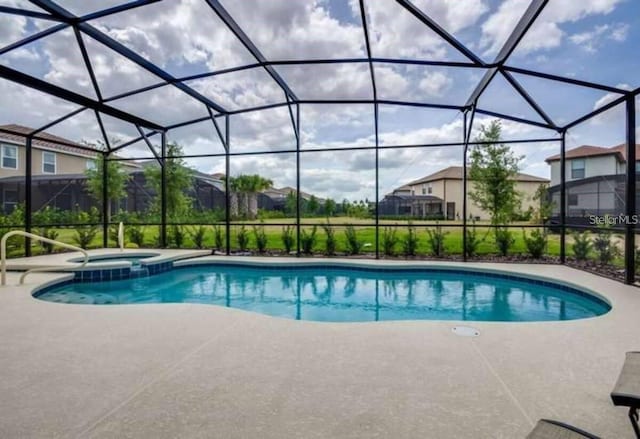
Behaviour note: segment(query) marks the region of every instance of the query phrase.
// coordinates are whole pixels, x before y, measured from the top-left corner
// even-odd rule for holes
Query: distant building
[[[394,216],[399,215],[423,218],[461,219],[463,204],[463,166],[452,166],[409,183],[396,189],[379,203],[379,215]],[[528,174],[518,173],[516,177],[516,190],[522,193],[522,210],[526,212],[530,207],[537,208],[537,203],[533,200],[533,196],[541,184],[548,184],[549,180]],[[476,206],[467,194],[467,211],[469,216],[484,220],[489,219],[488,213]],[[473,190],[473,180],[468,180],[468,192]]]
[[[86,191],[86,171],[95,165],[95,159],[99,153],[80,149],[84,145],[44,132],[37,133],[42,140],[34,138],[32,142],[32,200],[33,212],[48,206],[63,210],[87,210],[98,203]],[[0,189],[1,211],[6,214],[11,212],[17,205],[25,200],[25,179],[26,141],[24,136],[0,132]],[[125,210],[132,212],[141,212],[147,209],[155,194],[146,184],[144,169],[150,166],[159,166],[155,159],[145,161],[125,161],[121,162],[126,172],[130,174],[125,197],[112,203],[112,211]],[[223,181],[194,170],[194,186],[187,191],[194,200],[194,208],[201,210],[225,207],[224,185]],[[13,124],[0,126],[0,128],[27,135],[32,132],[32,128]]]
[[[604,147],[585,145],[566,151],[565,157],[566,195],[567,204],[566,211],[567,217],[574,218],[571,222],[580,222],[578,218],[585,218],[590,215],[615,215],[624,212],[625,194],[624,176],[626,168],[626,144],[622,144],[611,147]],[[558,216],[560,208],[560,154],[546,158],[551,170],[551,184],[549,191],[551,199],[554,203],[553,216]],[[640,159],[640,145],[636,145],[636,154]],[[636,161],[636,168],[640,170],[640,161]]]

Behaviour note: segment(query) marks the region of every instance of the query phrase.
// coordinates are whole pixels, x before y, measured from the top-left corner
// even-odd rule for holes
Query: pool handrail
[[[123,222],[121,222],[119,223],[118,234],[118,244],[121,252],[123,252],[124,248],[124,227]]]
[[[89,261],[89,256],[86,250],[66,243],[47,238],[31,233],[19,230],[16,230],[5,233],[0,241],[0,262],[1,280],[0,284],[5,287],[6,283],[6,243],[9,238],[16,235],[26,237],[54,245],[80,252],[84,255],[84,261],[79,265],[62,269],[80,268],[84,267]],[[47,267],[37,267],[26,271],[20,276],[19,283],[21,286],[24,282],[24,278],[29,274],[38,271],[47,271],[53,268],[61,269],[57,266],[51,266]]]

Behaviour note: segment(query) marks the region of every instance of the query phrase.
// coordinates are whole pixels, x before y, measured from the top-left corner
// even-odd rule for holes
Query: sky
[[[631,89],[640,86],[640,0],[551,0],[510,58],[507,65]],[[203,0],[169,0],[91,21],[91,25],[173,75],[181,77],[251,64],[255,59]],[[220,0],[225,8],[268,60],[363,58],[367,55],[358,0],[282,0],[254,1]],[[325,147],[371,146],[375,144],[373,105],[314,105],[301,105],[301,189],[325,199],[375,200],[375,154],[372,150],[325,152],[313,151]],[[462,163],[462,147],[387,149],[388,146],[461,141],[463,133],[461,112],[382,104],[379,108],[379,197],[399,186],[443,168]],[[413,0],[414,4],[483,60],[491,62],[528,6],[529,0],[464,0]],[[364,0],[373,57],[449,61],[469,60],[393,0]],[[377,90],[379,99],[426,103],[463,105],[485,71],[478,69],[374,63]],[[96,95],[72,30],[67,29],[0,55],[0,63],[95,99]],[[367,63],[350,64],[282,65],[273,67],[300,99],[373,99],[373,90]],[[263,68],[255,68],[188,81],[187,85],[229,111],[285,101],[284,92]],[[279,151],[295,149],[296,141],[287,107],[230,116],[231,152]],[[518,74],[513,74],[558,126],[563,125],[610,101],[619,95]],[[208,115],[206,107],[172,85],[112,101],[108,104],[165,126]],[[0,124],[11,123],[39,127],[78,108],[74,105],[0,78]],[[103,97],[107,99],[161,80],[85,34],[84,41]],[[619,106],[569,131],[566,144],[570,149],[584,144],[610,146],[624,142],[624,108]],[[296,186],[295,153],[232,157],[231,174],[258,173],[273,180],[276,187]],[[540,121],[539,117],[502,76],[497,76],[479,100],[479,108]],[[186,155],[217,154],[224,152],[211,121],[169,131],[168,138],[182,145]],[[550,141],[511,147],[522,158],[521,171],[548,178],[550,169],[543,159],[559,152],[559,142]],[[48,130],[69,139],[94,143],[102,137],[93,112],[85,111]],[[0,14],[0,48],[52,26],[53,22]],[[503,139],[558,138],[557,132],[502,120]],[[78,16],[126,2],[119,0],[59,0],[59,4]],[[103,115],[109,138],[125,141],[138,136],[135,126]],[[224,160],[218,156],[187,159],[189,165],[205,173],[224,172]],[[151,158],[151,153],[141,141],[118,152],[123,157]],[[0,5],[38,10],[24,0],[0,0]],[[492,119],[481,115],[475,118],[473,136]]]

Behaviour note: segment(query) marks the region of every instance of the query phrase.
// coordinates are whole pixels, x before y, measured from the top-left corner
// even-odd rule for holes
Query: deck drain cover
[[[480,335],[480,331],[477,329],[472,327],[464,326],[456,326],[452,328],[452,332],[457,335],[461,336],[472,337],[476,337]]]

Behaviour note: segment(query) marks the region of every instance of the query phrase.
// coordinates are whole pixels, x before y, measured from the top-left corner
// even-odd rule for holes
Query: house
[[[451,166],[397,188],[379,203],[379,213],[383,216],[411,216],[420,218],[449,219],[460,219],[462,215],[463,203],[463,166]],[[537,202],[532,199],[541,184],[548,184],[549,180],[528,174],[518,173],[515,178],[517,183],[516,188],[522,195],[522,211],[537,207]],[[467,194],[467,212],[470,217],[485,220],[489,219],[489,214],[474,204]],[[473,180],[468,180],[467,192],[473,191]]]
[[[608,147],[585,145],[566,151],[565,155],[566,201],[567,199],[566,216],[574,219],[569,222],[583,222],[577,218],[585,218],[591,215],[616,215],[623,212],[625,200],[624,178],[626,167],[626,144]],[[551,185],[549,189],[549,195],[554,204],[552,216],[558,216],[560,208],[560,155],[556,154],[544,160],[549,164],[551,172]],[[640,145],[636,145],[636,155],[640,158]],[[640,161],[636,161],[636,167],[640,170]]]
[[[47,200],[55,199],[54,206],[67,209],[77,205],[87,209],[91,203],[87,200],[83,190],[77,183],[78,179],[83,179],[85,171],[95,165],[95,160],[97,153],[81,149],[83,145],[42,131],[32,142],[32,196],[34,207],[48,204]],[[14,124],[0,126],[0,128],[25,135],[12,134],[0,131],[0,200],[2,213],[10,213],[17,204],[25,199],[25,192],[24,178],[26,170],[26,143],[25,136],[34,130],[30,127]]]
[[[48,206],[63,210],[87,210],[92,206],[97,206],[96,200],[91,197],[86,189],[86,170],[95,166],[95,159],[99,153],[83,149],[81,144],[42,131],[32,142],[32,204],[34,212]],[[8,214],[21,202],[25,201],[25,175],[26,145],[25,136],[32,132],[32,128],[13,124],[0,126],[1,129],[23,134],[24,136],[0,131],[0,199],[2,212]],[[122,161],[123,167],[130,176],[126,186],[126,196],[122,199],[113,202],[112,212],[122,209],[131,212],[142,212],[146,210],[155,195],[153,189],[147,186],[144,171],[149,166],[159,166],[156,160]],[[224,182],[197,171],[193,171],[194,185],[187,191],[194,200],[194,209],[201,210],[225,207]]]

